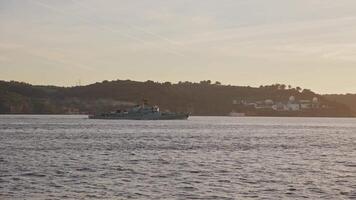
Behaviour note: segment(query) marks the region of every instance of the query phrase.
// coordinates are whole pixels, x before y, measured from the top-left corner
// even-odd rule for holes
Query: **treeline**
[[[37,113],[41,114],[46,113],[51,114],[78,113],[99,112],[113,110],[133,105],[136,103],[140,103],[142,99],[148,99],[150,104],[159,105],[161,109],[175,111],[188,111],[195,115],[226,115],[233,110],[243,112],[245,108],[238,103],[233,104],[232,102],[251,101],[256,101],[268,99],[275,101],[287,101],[290,96],[294,96],[298,99],[310,99],[317,97],[324,104],[331,108],[326,115],[348,116],[351,112],[347,106],[327,99],[320,95],[316,94],[310,90],[283,84],[276,84],[257,87],[222,85],[219,81],[214,82],[207,80],[196,83],[187,81],[176,83],[165,82],[161,83],[152,81],[141,82],[128,80],[116,80],[114,81],[104,81],[84,86],[68,87],[44,86],[36,86],[25,83],[13,81],[9,82],[4,81],[0,81],[0,113]]]

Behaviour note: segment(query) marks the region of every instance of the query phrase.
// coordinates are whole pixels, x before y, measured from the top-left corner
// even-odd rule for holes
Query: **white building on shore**
[[[319,108],[319,102],[317,97],[315,97],[311,100],[296,100],[295,96],[290,96],[287,103],[280,102],[276,102],[276,103],[272,100],[271,99],[267,99],[264,101],[257,101],[253,103],[245,104],[246,105],[254,105],[255,109],[271,109],[277,111],[299,111],[313,109]]]

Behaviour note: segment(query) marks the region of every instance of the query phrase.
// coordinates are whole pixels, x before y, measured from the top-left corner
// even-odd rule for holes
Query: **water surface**
[[[89,120],[83,116],[67,116],[1,115],[0,120],[0,199],[308,199],[356,199],[356,119],[310,118],[257,118],[247,117],[241,118],[219,117],[192,117],[188,120],[172,121]]]

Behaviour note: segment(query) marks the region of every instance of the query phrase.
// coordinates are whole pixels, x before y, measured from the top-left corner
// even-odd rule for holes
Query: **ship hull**
[[[164,114],[156,115],[158,114],[146,115],[103,115],[91,115],[90,114],[89,119],[98,119],[117,120],[184,120],[188,119],[189,115],[188,113],[176,113],[174,114]]]

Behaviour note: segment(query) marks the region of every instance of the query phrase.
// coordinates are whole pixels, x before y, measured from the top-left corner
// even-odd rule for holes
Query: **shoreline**
[[[259,118],[257,117],[266,118],[356,118],[356,116],[298,116],[288,115],[284,116],[274,115],[251,115],[239,116],[219,115],[190,115],[190,117],[220,117],[239,118]],[[90,115],[86,114],[57,114],[53,113],[49,114],[37,113],[0,113],[0,116],[46,116],[83,116],[87,117]]]

